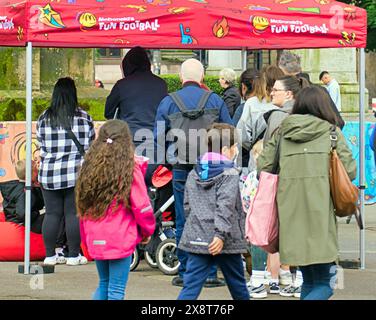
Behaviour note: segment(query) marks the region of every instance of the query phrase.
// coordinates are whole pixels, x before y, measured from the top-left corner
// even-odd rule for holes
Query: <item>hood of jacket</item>
[[[235,167],[234,162],[230,160],[226,157],[218,153],[209,152],[200,157],[195,168],[195,173],[196,173],[195,177],[196,183],[204,185],[211,186],[215,182],[216,178],[222,175],[224,171]]]
[[[310,115],[306,115],[294,114],[286,118],[282,123],[281,127],[281,131],[285,139],[290,140],[294,142],[301,143],[311,141],[316,139],[322,135],[327,134],[329,140],[329,133],[331,125],[330,123],[317,117]]]
[[[147,54],[146,50],[141,47],[137,46],[137,47],[132,48],[125,56],[122,62],[123,75],[126,77],[131,75],[136,72],[140,71],[141,72],[150,71],[151,69],[151,64]]]
[[[276,111],[280,111],[285,112],[289,114],[291,114],[295,101],[294,99],[286,102],[285,103],[282,107],[278,107],[274,105],[273,104],[273,109],[268,111],[263,114],[263,117],[267,123],[272,113]]]

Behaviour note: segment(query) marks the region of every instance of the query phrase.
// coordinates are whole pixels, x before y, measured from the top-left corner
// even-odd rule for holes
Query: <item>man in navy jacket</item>
[[[145,49],[138,47],[134,47],[127,53],[122,62],[122,69],[124,77],[116,83],[106,101],[105,110],[105,115],[106,119],[113,119],[117,109],[117,118],[126,121],[131,131],[134,138],[138,129],[149,129],[152,133],[157,109],[159,104],[164,97],[168,94],[166,82],[151,72],[151,65]],[[136,146],[140,145],[143,142],[133,139]]]

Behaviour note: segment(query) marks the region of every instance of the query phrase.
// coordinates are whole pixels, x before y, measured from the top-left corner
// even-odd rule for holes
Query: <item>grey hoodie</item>
[[[207,180],[201,180],[195,170],[191,171],[186,182],[184,200],[184,206],[186,221],[181,239],[179,245],[179,249],[196,254],[209,254],[208,246],[212,241],[215,236],[224,240],[224,246],[221,254],[237,254],[246,252],[245,230],[245,215],[242,209],[239,187],[239,172],[235,168],[231,168],[216,176]]]

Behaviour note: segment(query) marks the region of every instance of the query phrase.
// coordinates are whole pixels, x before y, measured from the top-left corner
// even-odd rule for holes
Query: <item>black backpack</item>
[[[206,138],[206,131],[214,122],[218,122],[219,118],[219,108],[214,108],[206,109],[205,107],[212,91],[204,91],[198,103],[197,108],[193,109],[188,109],[180,97],[176,92],[169,94],[172,99],[178,107],[180,112],[174,113],[169,115],[170,125],[171,130],[168,132],[167,137],[168,141],[174,141],[174,153],[179,164],[195,164],[198,157],[207,151]]]

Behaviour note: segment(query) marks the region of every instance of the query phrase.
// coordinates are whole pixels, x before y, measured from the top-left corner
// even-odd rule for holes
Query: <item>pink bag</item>
[[[277,139],[276,150],[272,171],[271,173],[262,171],[260,174],[258,188],[255,196],[247,213],[246,222],[246,237],[251,244],[259,247],[269,253],[275,253],[279,251],[279,231],[278,210],[276,198],[277,196],[279,164],[280,146],[282,135]]]
[[[265,172],[261,172],[257,191],[255,196],[248,211],[246,219],[246,237],[251,244],[259,247],[269,253],[274,253],[278,252],[279,234],[278,212],[276,199],[278,184],[278,175]]]

